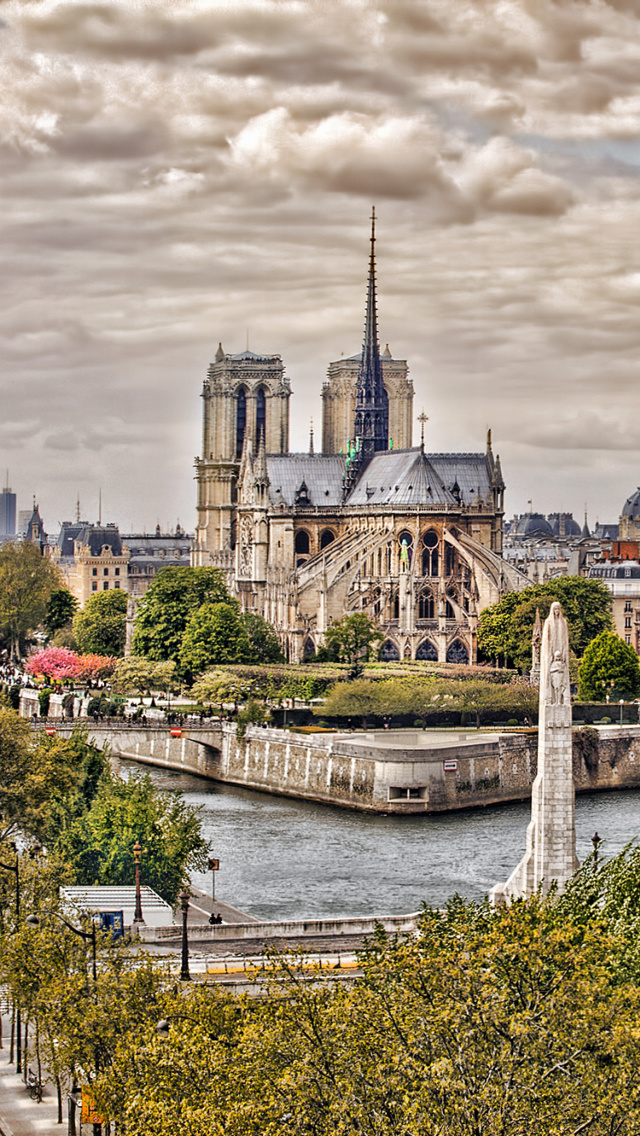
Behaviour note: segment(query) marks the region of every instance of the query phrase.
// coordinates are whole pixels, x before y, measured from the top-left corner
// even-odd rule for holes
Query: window
[[[97,582],[93,582],[92,585],[92,591],[97,591]]]
[[[399,534],[398,541],[398,547],[400,571],[408,570],[411,563],[413,550],[413,536],[409,531],[405,530]]]
[[[103,590],[107,590],[109,589],[109,585],[108,581],[107,581],[103,583]]]
[[[626,616],[625,619],[625,629],[631,629],[631,616]]]
[[[94,577],[97,576],[98,572],[97,568],[95,566],[92,570],[92,574]]]
[[[422,575],[432,577],[438,575],[438,538],[435,531],[431,530],[423,535]]]
[[[117,566],[114,570],[114,574],[115,576],[119,576],[120,574],[120,568],[118,567]]]
[[[625,641],[627,645],[631,645],[631,636],[630,634],[626,634],[625,637]]]
[[[625,605],[624,609],[625,613],[631,613],[632,609],[632,605],[630,600],[626,600],[628,601],[625,601]]]
[[[109,573],[109,569],[108,568],[104,568],[103,571],[103,576],[107,577]]]
[[[333,532],[327,529],[322,532],[320,542],[320,548],[323,549],[333,542],[335,538]]]
[[[242,453],[246,424],[246,392],[242,387],[238,393],[237,397],[236,418],[236,457],[240,458]]]
[[[297,532],[295,538],[295,552],[298,554],[308,555],[310,550],[310,540],[309,535],[306,531],[302,530]]]
[[[264,388],[260,387],[257,392],[256,401],[256,431],[255,440],[256,448],[259,444],[260,438],[262,437],[266,447],[266,437],[265,433],[266,427],[266,396]]]
[[[120,582],[118,581],[117,580],[114,584],[114,588],[117,589],[121,588],[120,587]]]

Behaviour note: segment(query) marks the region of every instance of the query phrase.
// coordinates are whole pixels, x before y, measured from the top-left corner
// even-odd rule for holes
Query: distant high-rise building
[[[7,483],[0,496],[0,536],[14,536],[16,532],[16,496],[11,490],[8,484],[8,472],[7,474]]]
[[[20,510],[18,513],[18,535],[25,537],[32,514],[32,509]]]

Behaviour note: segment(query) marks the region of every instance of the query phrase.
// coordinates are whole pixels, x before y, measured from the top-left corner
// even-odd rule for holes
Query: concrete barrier
[[[377,916],[311,920],[212,925],[206,924],[188,926],[189,939],[199,941],[209,939],[217,941],[225,940],[329,937],[372,934],[379,925],[388,933],[411,933],[417,929],[420,912],[406,915]],[[177,924],[171,927],[140,927],[140,940],[148,942],[180,941],[182,928]]]

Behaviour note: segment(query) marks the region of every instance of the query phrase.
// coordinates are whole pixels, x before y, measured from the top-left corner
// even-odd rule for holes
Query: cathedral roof
[[[410,450],[384,451],[374,454],[348,498],[348,505],[413,505],[428,504],[456,506],[456,500],[451,491],[446,487],[428,458],[419,448]]]
[[[345,459],[340,455],[305,454],[266,455],[267,472],[269,481],[269,499],[274,506],[283,501],[288,507],[295,504],[300,487],[304,484],[310,506],[334,506],[342,503],[342,490]]]
[[[491,487],[486,453],[444,453],[427,455],[431,464],[447,488],[451,491],[457,486],[461,506],[473,505],[479,497],[485,501],[490,499]]]

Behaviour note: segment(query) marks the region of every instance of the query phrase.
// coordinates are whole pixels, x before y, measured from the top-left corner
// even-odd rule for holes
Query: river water
[[[456,892],[469,899],[481,899],[494,883],[505,881],[524,853],[526,826],[530,818],[529,801],[435,816],[405,817],[372,815],[205,781],[195,776],[138,766],[132,761],[122,761],[123,771],[148,771],[159,788],[181,791],[187,803],[200,807],[204,831],[213,855],[221,860],[215,888],[218,897],[256,917],[271,920],[374,914],[401,914],[419,910],[423,902],[440,906]],[[603,839],[602,852],[609,858],[640,832],[640,790],[580,795],[576,800],[577,854],[581,861],[592,851],[591,837],[596,830]],[[194,874],[193,882],[210,890],[211,875]]]

